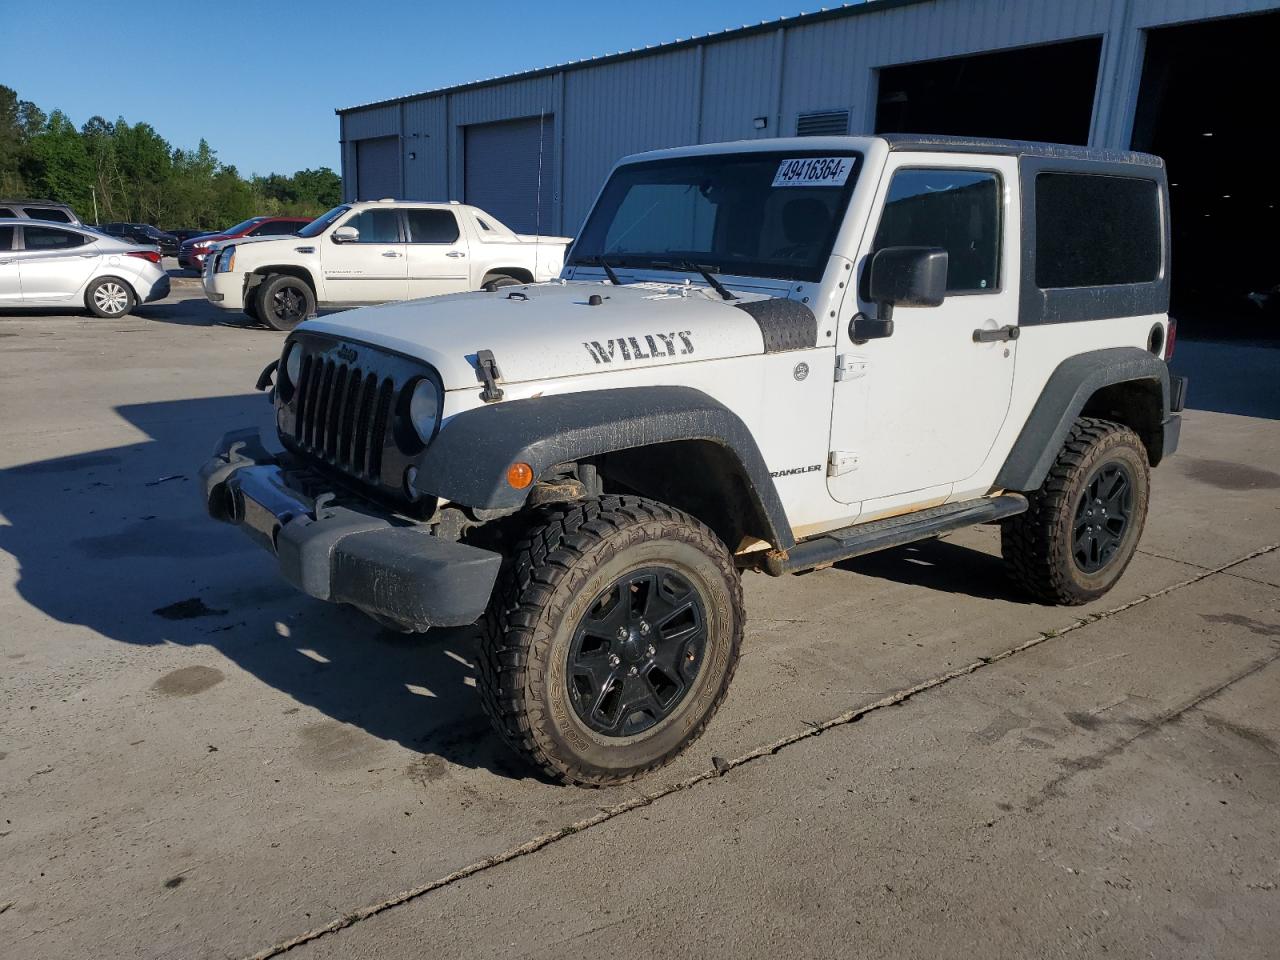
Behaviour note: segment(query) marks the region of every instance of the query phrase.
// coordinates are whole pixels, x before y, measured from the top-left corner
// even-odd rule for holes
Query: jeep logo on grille
[[[336,358],[348,363],[352,363],[356,360],[358,355],[356,351],[348,346],[344,345],[335,350]]]

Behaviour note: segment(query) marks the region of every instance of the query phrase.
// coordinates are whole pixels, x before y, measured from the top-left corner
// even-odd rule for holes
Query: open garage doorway
[[[1100,37],[884,68],[879,71],[876,132],[928,133],[1037,140],[1077,144],[1088,144],[1102,42]]]
[[[1280,339],[1280,183],[1273,149],[1265,146],[1274,134],[1275,56],[1280,44],[1280,14],[1272,13],[1149,31],[1132,146],[1165,157],[1170,183],[1173,247],[1172,312],[1185,336]]]

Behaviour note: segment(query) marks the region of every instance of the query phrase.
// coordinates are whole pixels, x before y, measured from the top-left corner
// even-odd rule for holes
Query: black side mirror
[[[870,258],[868,291],[869,299],[878,305],[878,316],[875,320],[860,313],[851,320],[850,338],[856,343],[891,336],[894,329],[892,316],[895,305],[918,307],[932,307],[940,305],[945,298],[949,254],[941,248],[900,246],[882,248]]]

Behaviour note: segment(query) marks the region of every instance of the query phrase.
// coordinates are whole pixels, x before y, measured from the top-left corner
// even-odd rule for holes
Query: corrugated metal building
[[[344,192],[348,199],[396,197],[473,201],[519,230],[574,234],[608,171],[620,156],[643,150],[691,143],[816,133],[909,131],[1014,137],[1153,150],[1166,156],[1174,183],[1175,223],[1216,217],[1220,230],[1251,221],[1277,199],[1260,160],[1255,171],[1228,172],[1223,163],[1236,143],[1258,152],[1256,127],[1270,129],[1269,111],[1277,86],[1268,69],[1280,32],[1280,0],[870,0],[846,7],[340,110]],[[1175,239],[1175,255],[1199,254],[1196,240]],[[1237,203],[1220,210],[1223,197]]]

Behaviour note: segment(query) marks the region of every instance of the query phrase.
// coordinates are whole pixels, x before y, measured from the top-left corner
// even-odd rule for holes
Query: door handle
[[[467,255],[460,251],[451,251],[447,253],[446,252],[446,256],[452,258],[463,258]]]
[[[994,329],[978,329],[973,332],[973,343],[986,343],[1003,341],[1018,340],[1020,333],[1020,327],[1013,325],[1009,325]]]
[[[392,258],[397,258],[402,256],[402,254],[396,251],[385,251],[382,255],[383,257]]]

